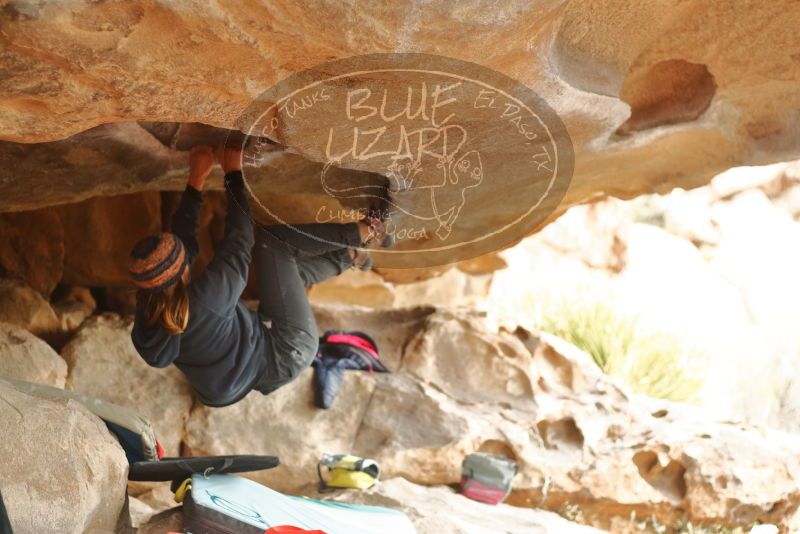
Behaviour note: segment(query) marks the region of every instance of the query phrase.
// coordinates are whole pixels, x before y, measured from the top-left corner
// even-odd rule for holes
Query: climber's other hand
[[[202,191],[206,180],[212,169],[214,164],[214,156],[213,149],[209,146],[199,145],[192,148],[190,152],[190,170],[188,183],[197,190]]]
[[[218,147],[216,155],[219,163],[220,163],[225,174],[235,171],[241,171],[243,152],[242,148],[238,146],[225,144]]]

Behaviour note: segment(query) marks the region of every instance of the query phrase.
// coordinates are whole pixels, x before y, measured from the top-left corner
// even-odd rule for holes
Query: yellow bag
[[[334,455],[324,454],[317,467],[320,484],[320,491],[325,491],[330,488],[338,488],[367,489],[373,486],[378,480],[381,470],[375,461],[354,456],[338,454]],[[322,466],[327,468],[328,479],[323,478]]]

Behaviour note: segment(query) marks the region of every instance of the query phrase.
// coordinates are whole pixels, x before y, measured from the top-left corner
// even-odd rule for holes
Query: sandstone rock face
[[[175,507],[174,493],[170,489],[171,482],[151,483],[141,483],[131,482],[128,486],[129,495],[131,496],[131,509],[132,523],[135,522],[134,511],[134,505],[139,511],[144,510],[152,515],[156,515]],[[139,503],[134,504],[133,498]]]
[[[360,492],[344,492],[334,497],[336,501],[387,507],[400,510],[407,514],[414,524],[419,534],[486,534],[500,531],[510,534],[598,534],[602,531],[585,526],[574,524],[553,513],[530,509],[523,509],[502,504],[494,506],[473,501],[460,495],[448,487],[422,487],[398,477],[383,482],[368,491]]]
[[[329,329],[343,329],[360,330],[368,333],[377,342],[380,352],[382,361],[393,370],[400,369],[407,340],[420,329],[427,317],[435,312],[437,308],[426,306],[415,307],[412,312],[406,309],[388,310],[377,312],[364,307],[331,305],[314,307],[314,311],[318,329],[322,332]]]
[[[136,530],[136,534],[162,534],[165,532],[179,532],[183,529],[182,512],[182,507],[178,507],[171,510],[165,511],[154,516],[145,524]]]
[[[309,298],[313,303],[326,304],[351,304],[379,308],[404,307],[422,304],[444,306],[468,306],[487,297],[492,277],[491,273],[469,274],[458,268],[452,268],[438,275],[434,274],[430,279],[409,283],[392,284],[375,271],[364,272],[352,269],[339,276],[312,287],[309,293]]]
[[[575,149],[576,165],[571,187],[557,211],[605,194],[627,197],[650,191],[700,185],[728,166],[785,160],[798,156],[795,127],[800,69],[788,38],[800,14],[792,1],[758,2],[735,8],[717,3],[688,4],[670,1],[635,9],[619,0],[552,2],[534,5],[465,3],[455,11],[437,6],[361,6],[355,11],[341,6],[311,5],[305,10],[288,9],[280,2],[268,2],[257,7],[230,5],[215,11],[203,6],[138,5],[15,2],[1,15],[9,40],[4,57],[7,74],[0,92],[0,118],[4,125],[0,167],[7,169],[0,191],[3,211],[27,209],[104,194],[119,194],[150,189],[179,188],[188,145],[219,140],[220,135],[192,124],[197,122],[224,128],[238,128],[237,119],[255,97],[288,75],[333,59],[375,52],[421,52],[471,61],[512,77],[539,94],[564,121]],[[314,178],[302,156],[269,154],[270,175],[281,177],[263,189],[264,199],[273,201],[275,212],[308,220],[318,206],[342,207],[314,186]],[[487,127],[476,134],[494,161],[509,172],[499,174],[479,206],[456,229],[496,226],[516,197],[503,189],[519,176],[519,162],[502,160],[508,138]],[[315,113],[298,126],[272,135],[287,148],[319,163],[320,155],[302,130],[314,127],[322,115]],[[480,36],[481,46],[471,49],[451,35]],[[383,166],[367,162],[352,166],[363,172],[385,173]],[[343,120],[334,127],[338,133],[352,127]],[[303,29],[288,37],[283,27]],[[347,87],[343,81],[331,85],[332,91]],[[329,27],[349,30],[331,34]]]
[[[0,278],[0,320],[20,327],[40,337],[56,348],[60,348],[69,338],[86,318],[90,316],[96,308],[96,303],[90,292],[85,288],[63,288],[51,304],[39,292],[17,280]]]
[[[4,377],[63,388],[65,383],[67,372],[66,362],[45,342],[19,327],[6,323],[0,323],[0,377]]]
[[[64,234],[64,268],[62,283],[73,285],[96,286],[122,286],[130,284],[127,272],[127,260],[131,249],[138,240],[152,233],[161,231],[161,209],[160,196],[157,191],[143,194],[123,195],[92,199],[79,203],[65,205],[57,208]]]
[[[53,303],[54,310],[60,319],[62,331],[69,333],[75,332],[85,320],[93,314],[97,307],[97,303],[89,290],[84,287],[68,287],[66,291],[57,301]]]
[[[161,231],[161,200],[158,191],[135,194],[100,197],[52,208],[0,214],[0,266],[5,272],[5,276],[22,280],[45,296],[49,296],[58,283],[91,287],[122,286],[129,285],[126,266],[128,254],[137,240],[151,233]]]
[[[21,279],[45,296],[50,294],[62,277],[64,255],[63,231],[57,213],[51,208],[26,212],[0,214],[0,266],[7,277]]]
[[[138,354],[130,339],[132,320],[121,318],[113,314],[105,314],[91,319],[84,324],[73,339],[60,351],[68,366],[67,389],[87,394],[134,409],[150,420],[167,456],[180,456],[180,443],[184,425],[193,401],[191,388],[177,368],[157,369],[149,367]]]
[[[320,304],[349,304],[384,308],[394,306],[396,299],[396,295],[391,284],[387,283],[380,275],[371,271],[364,272],[349,270],[336,277],[314,286],[309,290],[309,298],[312,302]]]
[[[192,455],[244,454],[273,454],[281,457],[281,466],[271,470],[248,474],[254,479],[280,491],[292,491],[309,482],[309,466],[314,466],[323,453],[349,449],[354,441],[366,406],[364,401],[370,397],[374,384],[368,377],[359,375],[342,386],[340,402],[329,411],[320,410],[313,406],[313,391],[310,386],[312,371],[307,369],[297,380],[268,396],[253,392],[242,401],[230,407],[213,409],[199,406],[193,410],[187,425],[186,444]],[[249,432],[241,427],[244,420],[250,428]]]
[[[58,334],[61,328],[61,322],[47,300],[43,298],[41,294],[26,285],[16,281],[7,279],[0,279],[0,320],[9,323],[16,325],[40,337],[48,338]]]
[[[342,325],[375,333],[388,366],[395,372],[387,376],[349,371],[331,411],[316,410],[312,405],[312,371],[307,371],[297,381],[265,398],[254,392],[239,404],[221,409],[195,407],[188,422],[185,445],[194,454],[264,453],[280,455],[282,467],[248,476],[285,491],[307,492],[315,480],[315,466],[321,452],[349,452],[378,460],[386,478],[400,476],[419,485],[446,485],[458,483],[463,455],[477,450],[505,454],[521,465],[509,503],[557,511],[576,505],[587,523],[616,531],[631,527],[631,512],[642,518],[652,515],[667,524],[675,524],[685,515],[694,522],[748,526],[760,521],[789,525],[795,518],[800,499],[800,441],[788,435],[687,414],[678,404],[644,402],[611,383],[584,353],[558,339],[524,330],[499,327],[478,313],[421,308],[386,311],[325,307],[317,309],[319,328]]]
[[[0,486],[14,532],[63,533],[77,534],[114,532],[124,501],[128,465],[123,451],[102,422],[77,403],[39,399],[22,393],[0,380],[0,397],[3,406],[0,410],[0,424],[5,430],[0,445]]]
[[[374,334],[386,363],[394,372],[388,375],[349,371],[331,410],[313,408],[312,369],[305,372],[297,380],[267,397],[255,392],[233,406],[214,410],[192,402],[190,390],[176,369],[151,369],[142,362],[129,342],[130,320],[107,314],[88,320],[62,352],[69,365],[68,387],[135,408],[151,419],[168,454],[278,454],[283,464],[277,469],[247,475],[279,490],[313,495],[316,463],[322,453],[348,452],[378,460],[386,479],[402,477],[414,484],[438,486],[458,483],[463,456],[473,450],[505,454],[521,465],[508,504],[577,514],[581,521],[612,531],[632,531],[631,513],[674,525],[685,516],[695,523],[748,526],[760,521],[796,528],[800,501],[800,444],[796,437],[743,424],[720,422],[679,405],[636,397],[612,383],[582,351],[554,337],[499,325],[481,313],[428,307],[380,311],[348,306],[323,306],[315,309],[319,328],[356,328]],[[401,501],[423,528],[458,529],[462,525],[436,515],[420,502],[450,502],[450,490],[435,489],[424,499],[416,488],[396,482],[400,489],[376,490],[374,503],[395,506]],[[551,528],[545,516],[522,510],[513,513],[501,507],[510,526],[542,523],[541,528]],[[136,495],[155,510],[164,508],[163,486]],[[470,505],[461,512],[468,517],[477,512]]]
[[[692,375],[704,382],[699,401],[721,419],[737,419],[797,432],[800,394],[795,378],[800,371],[795,356],[800,348],[799,313],[794,303],[800,298],[795,272],[800,268],[800,223],[792,201],[800,180],[797,162],[786,164],[732,169],[715,177],[709,185],[688,191],[677,190],[666,196],[646,196],[627,202],[611,199],[592,205],[575,207],[542,231],[503,253],[510,267],[494,274],[488,299],[480,304],[494,314],[523,325],[535,324],[545,313],[566,314],[598,303],[621,318],[636,320],[641,328],[671,336],[694,366]]]
[[[137,528],[147,524],[154,515],[156,515],[156,511],[151,506],[137,498],[129,496],[128,499],[128,509],[131,528]]]

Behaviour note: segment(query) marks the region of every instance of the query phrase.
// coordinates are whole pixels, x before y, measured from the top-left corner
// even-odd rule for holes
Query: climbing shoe
[[[372,259],[369,251],[363,248],[348,248],[351,260],[352,266],[362,271],[369,271],[372,266]]]
[[[389,248],[395,244],[394,235],[388,232],[388,223],[390,219],[389,209],[376,207],[369,210],[363,221],[370,229],[370,235],[366,241],[361,245],[365,247],[376,245],[382,248]]]

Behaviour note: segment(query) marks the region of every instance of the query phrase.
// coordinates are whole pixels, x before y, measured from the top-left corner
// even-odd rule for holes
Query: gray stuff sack
[[[462,494],[474,500],[492,504],[497,504],[503,501],[511,491],[511,486],[518,469],[517,463],[506,457],[482,453],[471,453],[465,458],[462,467],[461,490]]]

